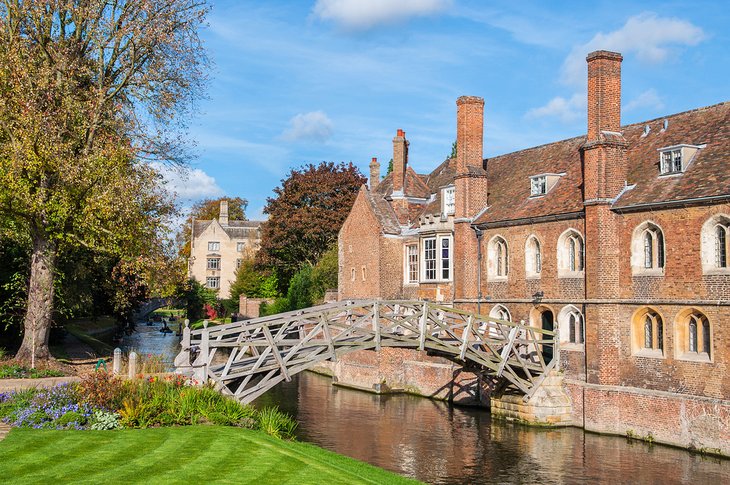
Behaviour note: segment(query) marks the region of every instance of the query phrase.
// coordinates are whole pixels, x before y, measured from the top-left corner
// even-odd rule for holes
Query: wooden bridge
[[[244,402],[250,402],[283,380],[290,380],[294,374],[313,367],[322,361],[333,360],[346,353],[369,349],[378,351],[384,347],[412,348],[437,354],[463,364],[469,363],[480,371],[516,388],[529,399],[558,360],[553,358],[554,332],[496,319],[425,301],[392,301],[368,300],[339,302],[271,316],[196,330],[184,329],[181,351],[175,360],[177,371],[193,376],[200,382],[213,381],[218,389]]]

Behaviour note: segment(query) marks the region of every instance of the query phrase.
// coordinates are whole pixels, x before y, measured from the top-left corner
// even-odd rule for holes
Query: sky
[[[196,157],[185,174],[164,167],[169,186],[183,208],[204,197],[242,197],[248,200],[248,219],[263,219],[266,200],[292,169],[320,161],[352,162],[368,177],[371,157],[379,158],[384,176],[397,129],[404,129],[410,142],[409,163],[418,173],[428,173],[449,155],[456,131],[456,99],[464,94],[485,98],[485,158],[586,133],[586,53],[602,49],[622,52],[622,124],[629,124],[730,100],[730,8],[726,1],[575,1],[363,0],[213,1],[207,27],[201,32],[212,64],[207,93],[188,125]]]

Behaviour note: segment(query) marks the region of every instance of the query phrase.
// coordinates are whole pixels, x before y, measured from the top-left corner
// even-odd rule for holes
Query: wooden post
[[[419,346],[419,350],[423,351],[425,348],[425,344],[427,329],[428,307],[428,303],[424,300],[423,307],[423,312],[421,316],[420,325]]]
[[[460,351],[460,360],[464,361],[469,341],[469,334],[471,333],[473,322],[473,315],[469,315],[467,325],[464,329],[462,336],[462,343]]]
[[[375,333],[375,339],[376,351],[380,351],[381,347],[381,331],[379,321],[379,303],[376,301],[373,305],[373,329]]]

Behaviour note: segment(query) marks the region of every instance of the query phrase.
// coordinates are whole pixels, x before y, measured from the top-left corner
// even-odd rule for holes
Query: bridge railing
[[[212,379],[223,390],[245,401],[250,401],[282,380],[288,380],[294,374],[325,360],[334,360],[348,352],[386,347],[412,348],[439,354],[458,362],[470,362],[480,367],[482,371],[499,379],[506,379],[529,398],[555,364],[555,359],[546,361],[556,344],[555,333],[519,323],[500,320],[427,301],[355,300],[333,303],[256,319],[190,331],[186,329],[183,336],[183,350],[175,362],[181,368],[187,365],[203,382]],[[219,355],[225,351],[229,352],[227,356]]]

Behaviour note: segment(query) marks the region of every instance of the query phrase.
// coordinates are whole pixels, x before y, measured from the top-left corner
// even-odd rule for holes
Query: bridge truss
[[[183,333],[182,351],[175,360],[177,371],[195,376],[200,382],[213,381],[218,389],[244,402],[250,402],[283,380],[290,380],[293,375],[328,360],[335,360],[346,353],[368,349],[377,351],[385,347],[411,348],[438,354],[460,363],[479,367],[481,372],[511,384],[529,399],[555,364],[556,359],[544,358],[553,355],[554,333],[534,327],[496,319],[427,301],[397,301],[365,300],[339,302],[276,315],[195,330],[185,329]]]

